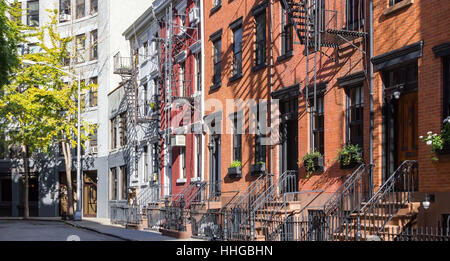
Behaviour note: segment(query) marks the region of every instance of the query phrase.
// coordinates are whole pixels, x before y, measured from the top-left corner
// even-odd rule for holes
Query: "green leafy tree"
[[[0,0],[0,87],[8,83],[10,77],[14,70],[19,64],[18,54],[17,47],[21,40],[20,33],[20,22],[18,17],[20,17],[21,11],[18,7],[17,3],[11,5],[6,2],[6,0]]]
[[[68,198],[68,207],[67,212],[69,217],[73,217],[73,195],[71,170],[72,166],[71,148],[75,148],[77,144],[76,138],[78,133],[77,128],[78,100],[78,84],[76,80],[71,83],[63,81],[68,77],[62,70],[64,59],[70,56],[69,51],[73,38],[62,38],[57,31],[58,18],[58,12],[48,10],[51,15],[51,22],[39,28],[31,29],[26,37],[32,36],[38,39],[38,45],[42,51],[38,53],[29,53],[19,56],[21,66],[14,71],[14,75],[0,98],[0,116],[4,121],[2,125],[12,144],[21,146],[25,181],[25,208],[24,217],[29,218],[28,199],[29,158],[35,153],[49,153],[49,149],[58,143],[62,148],[65,163]],[[93,132],[93,125],[83,122],[81,126],[81,145]],[[83,83],[80,89],[83,91],[94,86],[88,86]],[[24,61],[31,61],[32,65]]]

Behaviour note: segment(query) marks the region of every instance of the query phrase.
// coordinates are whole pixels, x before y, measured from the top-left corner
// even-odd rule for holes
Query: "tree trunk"
[[[23,158],[24,176],[24,219],[29,219],[30,215],[29,214],[29,161],[28,148],[27,146],[23,144],[22,146],[23,154],[22,153]]]
[[[67,196],[68,200],[67,210],[67,216],[69,219],[73,219],[74,215],[73,198],[72,175],[72,171],[71,173],[72,165],[72,161],[70,149],[70,144],[66,142],[62,142],[61,145],[62,145],[65,163],[66,175]]]

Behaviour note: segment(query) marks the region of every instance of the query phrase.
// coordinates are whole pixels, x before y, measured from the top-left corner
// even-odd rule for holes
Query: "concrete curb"
[[[91,231],[104,235],[117,238],[126,241],[138,241],[136,240],[127,238],[120,236],[119,236],[115,234],[104,232],[100,230],[86,226],[83,226],[75,223],[76,221],[73,222],[73,223],[70,221],[62,221],[65,223],[69,225],[74,227]]]

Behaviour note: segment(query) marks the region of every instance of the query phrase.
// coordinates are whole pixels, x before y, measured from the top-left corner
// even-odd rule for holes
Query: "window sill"
[[[277,62],[281,62],[290,58],[294,56],[293,50],[290,51],[282,55],[277,58]]]
[[[178,184],[182,184],[186,183],[187,179],[185,178],[180,178],[182,179],[177,179],[176,182]]]
[[[193,182],[200,182],[201,180],[201,178],[199,177],[194,177],[193,179],[192,177],[190,181]]]
[[[265,63],[263,64],[257,65],[252,68],[252,72],[255,72],[262,69],[267,67],[267,64]]]
[[[220,9],[222,5],[220,4],[218,5],[213,7],[210,11],[210,15],[214,14],[216,12]]]
[[[229,82],[230,82],[236,81],[242,78],[243,76],[243,74],[241,73],[234,75],[233,76],[229,78]]]
[[[391,6],[384,11],[383,14],[385,16],[389,15],[396,12],[401,9],[405,8],[413,4],[414,2],[414,0],[404,0],[400,2],[395,4],[396,5]]]

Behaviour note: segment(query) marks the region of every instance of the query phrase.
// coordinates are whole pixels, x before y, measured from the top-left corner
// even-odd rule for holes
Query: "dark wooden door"
[[[418,156],[418,96],[416,91],[411,93],[406,93],[402,94],[398,102],[397,119],[397,166],[399,166],[403,161],[408,160],[417,160]]]

